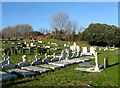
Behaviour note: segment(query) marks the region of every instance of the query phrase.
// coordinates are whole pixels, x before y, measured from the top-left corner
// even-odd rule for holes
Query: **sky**
[[[81,26],[85,28],[89,26],[89,24],[94,23],[103,23],[107,24],[114,25],[118,26],[118,3],[116,2],[2,2],[2,28],[9,26],[14,26],[17,24],[30,24],[35,31],[39,31],[40,28],[50,28],[50,23],[51,17],[57,13],[63,12],[64,13],[68,13],[70,20],[75,21],[78,25],[80,28]]]

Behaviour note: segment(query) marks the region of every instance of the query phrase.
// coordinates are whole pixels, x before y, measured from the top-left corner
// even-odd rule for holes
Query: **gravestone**
[[[76,43],[74,41],[73,48],[75,52],[76,49]]]
[[[5,52],[3,56],[4,60],[6,60],[7,56]]]
[[[38,61],[38,55],[35,55],[35,61],[32,62],[32,65],[40,65],[41,63],[41,61]]]
[[[49,54],[50,53],[50,49],[47,49],[47,53]]]
[[[24,55],[22,57],[24,63],[26,60],[26,55]]]
[[[70,50],[74,51],[74,47],[72,46],[70,46]]]
[[[105,68],[109,65],[108,62],[108,58],[104,58],[104,68]]]
[[[22,43],[21,45],[22,47],[26,47],[26,44]]]
[[[23,54],[23,48],[21,46],[20,51],[20,53]]]
[[[4,52],[7,56],[7,52],[8,52],[6,48],[5,47]]]
[[[55,62],[53,61],[58,61],[57,57],[56,59],[56,54],[54,52],[53,57],[51,60],[51,61]]]
[[[11,59],[8,55],[8,64],[12,63],[11,62],[10,63]]]
[[[27,43],[25,40],[24,44],[26,45]]]
[[[95,71],[99,71],[99,67],[98,62],[97,51],[95,54],[95,62],[96,64],[94,69]]]
[[[42,54],[40,53],[44,54],[47,53],[47,49],[39,47],[37,49],[37,53],[38,53]]]
[[[22,48],[19,46],[17,46],[17,50],[20,50]]]
[[[42,44],[44,42],[41,41],[39,41],[37,42]]]
[[[87,53],[87,47],[83,47],[83,49],[82,53]]]
[[[8,51],[8,56],[11,56],[11,51]]]
[[[28,62],[26,62],[26,55],[24,55],[22,56],[23,62],[18,63],[18,67],[30,66],[30,63]]]
[[[29,47],[29,44],[26,44],[27,47]]]
[[[78,46],[76,46],[77,52],[80,52],[80,47]]]
[[[74,51],[75,53],[75,51],[79,52],[80,51],[80,47],[76,45],[75,41],[71,47],[70,45],[70,50]]]
[[[23,48],[21,48],[21,54],[25,54],[25,51],[27,51]]]
[[[12,54],[14,54],[14,49],[12,49]]]
[[[30,43],[30,46],[33,47],[34,46],[33,43]]]
[[[91,52],[94,56],[95,51],[94,47],[90,47],[90,54]]]
[[[47,53],[45,53],[45,59],[42,60],[42,62],[46,63],[50,62],[50,58],[49,60]]]
[[[11,47],[11,49],[14,49],[14,47]]]
[[[71,58],[73,54],[72,55],[72,50],[68,50],[66,59],[70,59]]]
[[[15,56],[16,55],[18,54],[18,53],[16,49],[14,51]]]
[[[68,45],[64,44],[64,48],[65,47]]]
[[[59,59],[60,60],[64,60],[66,56],[66,51],[64,49],[61,53],[61,55]]]
[[[50,46],[46,46],[44,47],[50,49]]]
[[[35,61],[38,61],[38,55],[35,55]]]
[[[34,53],[34,48],[32,46],[29,50],[31,55],[32,54]]]

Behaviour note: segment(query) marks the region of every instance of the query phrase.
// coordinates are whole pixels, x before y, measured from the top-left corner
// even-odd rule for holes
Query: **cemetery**
[[[90,88],[119,88],[119,71],[120,61],[119,63],[120,55],[120,24],[117,23],[119,17],[117,15],[119,11],[118,10],[120,3],[118,2],[102,2],[100,3],[95,1],[87,2],[88,1],[83,2],[78,0],[73,2],[69,1],[47,1],[43,2],[38,0],[32,2],[29,0],[20,1],[2,0],[1,6],[3,11],[1,17],[0,42],[0,53],[1,57],[0,62],[0,87],[5,88],[17,88],[22,87],[29,88],[39,88],[50,87],[52,88],[67,87]]]
[[[28,85],[32,84],[34,86],[39,85],[37,86],[50,85],[55,85],[56,82],[52,84],[51,80],[54,79],[58,82],[58,80],[61,82],[67,82],[67,80],[72,81],[74,81],[73,84],[69,84],[69,82],[66,84],[62,84],[65,85],[76,85],[74,84],[81,86],[85,83],[91,85],[97,86],[101,85],[105,86],[106,84],[109,85],[117,86],[118,72],[117,73],[119,62],[118,64],[117,52],[119,48],[114,49],[116,50],[107,49],[106,51],[106,47],[88,46],[90,45],[85,46],[81,46],[80,42],[68,42],[69,46],[70,47],[65,47],[67,46],[66,42],[57,44],[57,42],[52,40],[42,40],[37,42],[37,40],[30,41],[26,40],[23,42],[13,41],[9,41],[5,40],[7,41],[3,41],[2,47],[2,59],[0,62],[1,69],[2,69],[0,73],[2,76],[0,80],[2,81],[3,85],[3,86],[7,86],[7,82],[8,84],[12,81],[9,81],[14,79],[14,82],[10,84],[12,85],[10,86],[23,85]],[[16,84],[16,82],[24,81],[29,79],[32,81],[26,83]],[[107,83],[100,83],[102,82],[98,80],[100,79],[99,78],[105,82]],[[79,80],[81,83],[76,82],[75,79]],[[112,78],[113,73],[112,73],[114,70],[114,78]],[[111,79],[114,79],[114,81],[107,81]],[[58,87],[62,83],[57,83]],[[46,82],[48,83],[39,83],[39,82],[43,82],[41,81]],[[45,79],[50,81],[49,82],[45,81]],[[51,48],[60,48],[58,49],[53,49]],[[61,76],[63,79],[60,80]],[[89,80],[88,76],[89,77],[91,78]],[[98,76],[98,78],[95,77]],[[40,78],[43,77],[43,79]],[[94,79],[94,81],[91,80]],[[33,83],[36,82],[36,84]],[[83,77],[85,76],[86,78]]]

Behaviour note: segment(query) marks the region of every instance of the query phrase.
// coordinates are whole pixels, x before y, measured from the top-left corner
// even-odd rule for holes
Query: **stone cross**
[[[35,55],[35,60],[38,61],[38,55]]]
[[[7,57],[5,53],[4,53],[3,57],[4,59],[5,61]]]
[[[26,55],[24,55],[22,57],[24,63],[26,60]]]
[[[47,53],[45,53],[45,59],[49,58],[48,57]]]
[[[96,62],[95,69],[93,70],[98,71],[99,71],[98,59],[97,52],[95,54],[95,64]]]
[[[54,52],[53,57],[54,58],[56,58],[56,54]]]
[[[8,55],[8,64],[10,64],[10,61],[11,59]]]

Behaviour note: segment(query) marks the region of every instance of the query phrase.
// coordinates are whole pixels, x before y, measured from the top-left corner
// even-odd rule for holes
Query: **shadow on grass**
[[[116,64],[109,65],[108,68],[111,67],[115,66],[120,64],[120,63],[114,63]]]
[[[11,85],[22,84],[23,83],[30,82],[34,80],[39,80],[37,79],[25,79],[27,80],[16,81],[18,82],[12,81],[7,83],[3,83],[2,86],[2,87],[7,88]]]

